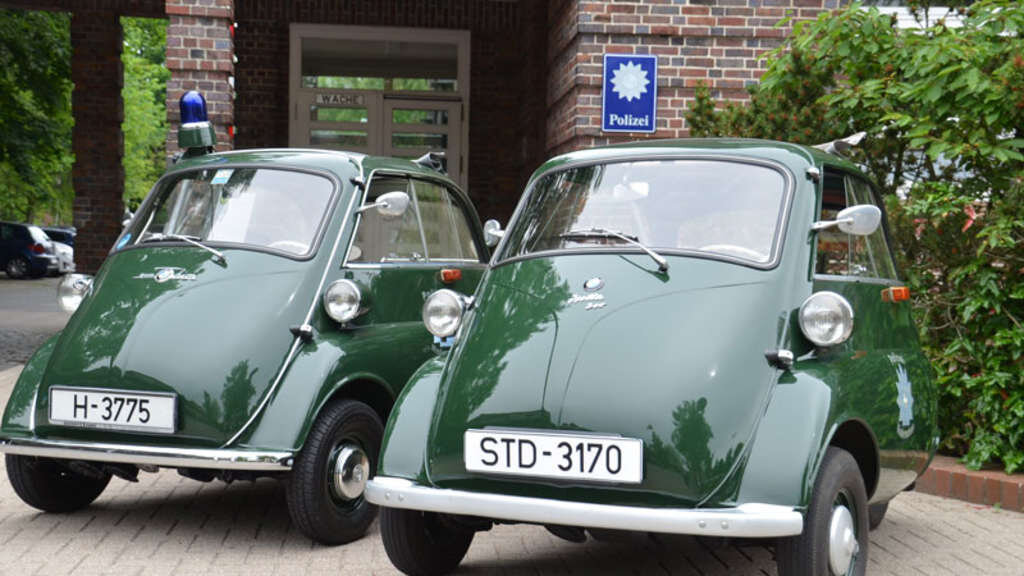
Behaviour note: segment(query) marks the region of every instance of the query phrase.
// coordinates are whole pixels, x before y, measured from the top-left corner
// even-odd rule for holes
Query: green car
[[[89,505],[115,476],[133,481],[139,472],[171,467],[195,480],[249,480],[269,475],[286,481],[288,507],[296,527],[319,542],[339,544],[361,537],[377,512],[363,497],[364,486],[377,463],[384,423],[402,386],[438,345],[419,320],[425,296],[442,287],[472,293],[486,267],[488,250],[478,218],[465,193],[426,160],[414,161],[321,150],[253,150],[206,154],[212,131],[192,136],[195,146],[159,180],[123,232],[94,279],[72,275],[60,287],[59,297],[65,308],[77,308],[64,330],[45,343],[25,366],[7,404],[0,429],[0,446],[13,489],[27,504],[46,511],[67,512]]]
[[[869,526],[880,522],[889,500],[912,485],[926,467],[937,445],[936,396],[929,364],[919,346],[907,291],[895,270],[879,194],[855,165],[834,154],[806,146],[756,140],[682,140],[648,142],[569,153],[549,161],[535,173],[508,227],[488,269],[475,293],[442,288],[424,302],[424,323],[437,337],[452,339],[452,347],[422,365],[403,390],[389,418],[377,473],[366,488],[366,499],[381,506],[381,533],[391,562],[408,575],[441,574],[455,569],[477,532],[500,522],[534,523],[575,542],[621,530],[731,538],[773,539],[781,575],[865,574]]]

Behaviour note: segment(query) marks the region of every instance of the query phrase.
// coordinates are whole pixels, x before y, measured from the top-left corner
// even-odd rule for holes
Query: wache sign
[[[652,55],[636,55],[604,54],[602,102],[602,132],[640,132],[653,133],[656,128],[657,79],[657,57]]]

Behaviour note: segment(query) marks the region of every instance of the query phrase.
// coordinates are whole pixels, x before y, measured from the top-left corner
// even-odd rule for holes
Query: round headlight
[[[361,294],[357,285],[352,281],[344,279],[333,282],[323,294],[323,305],[328,315],[337,322],[344,323],[351,321],[359,314],[361,301]]]
[[[813,294],[804,301],[799,310],[799,321],[802,332],[815,345],[824,347],[837,345],[845,341],[851,334],[853,327],[853,310],[848,301],[839,294],[828,291],[821,291]]]
[[[81,302],[88,292],[92,283],[92,277],[81,274],[67,274],[62,279],[58,285],[57,292],[58,305],[67,312],[74,312],[79,306]]]
[[[458,330],[464,309],[464,298],[457,292],[446,289],[441,289],[433,293],[426,299],[422,313],[423,320],[429,332],[436,336],[443,338],[451,336]]]

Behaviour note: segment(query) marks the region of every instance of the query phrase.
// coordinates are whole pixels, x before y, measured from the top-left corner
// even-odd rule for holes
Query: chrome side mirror
[[[378,213],[383,217],[388,218],[394,218],[402,216],[407,210],[411,201],[407,193],[400,191],[394,191],[383,194],[372,204],[366,204],[356,209],[356,213],[361,213],[372,208],[376,208]]]
[[[881,222],[881,210],[876,206],[868,204],[847,207],[839,212],[835,220],[821,221],[815,222],[812,226],[812,230],[817,231],[836,226],[844,233],[860,236],[870,235],[877,230]]]
[[[488,219],[483,226],[483,231],[486,245],[490,248],[496,246],[504,235],[505,231],[501,229],[501,225],[496,219]]]
[[[130,211],[126,210],[123,217],[122,223],[122,227],[125,228],[129,225],[134,217],[134,214]]]

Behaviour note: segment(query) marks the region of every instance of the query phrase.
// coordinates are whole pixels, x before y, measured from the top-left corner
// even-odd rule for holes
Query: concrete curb
[[[968,470],[957,458],[936,455],[927,470],[916,482],[916,491],[943,497],[961,500],[977,504],[996,506],[1008,510],[1024,512],[1024,474],[1015,474],[1009,475],[1000,470]]]

